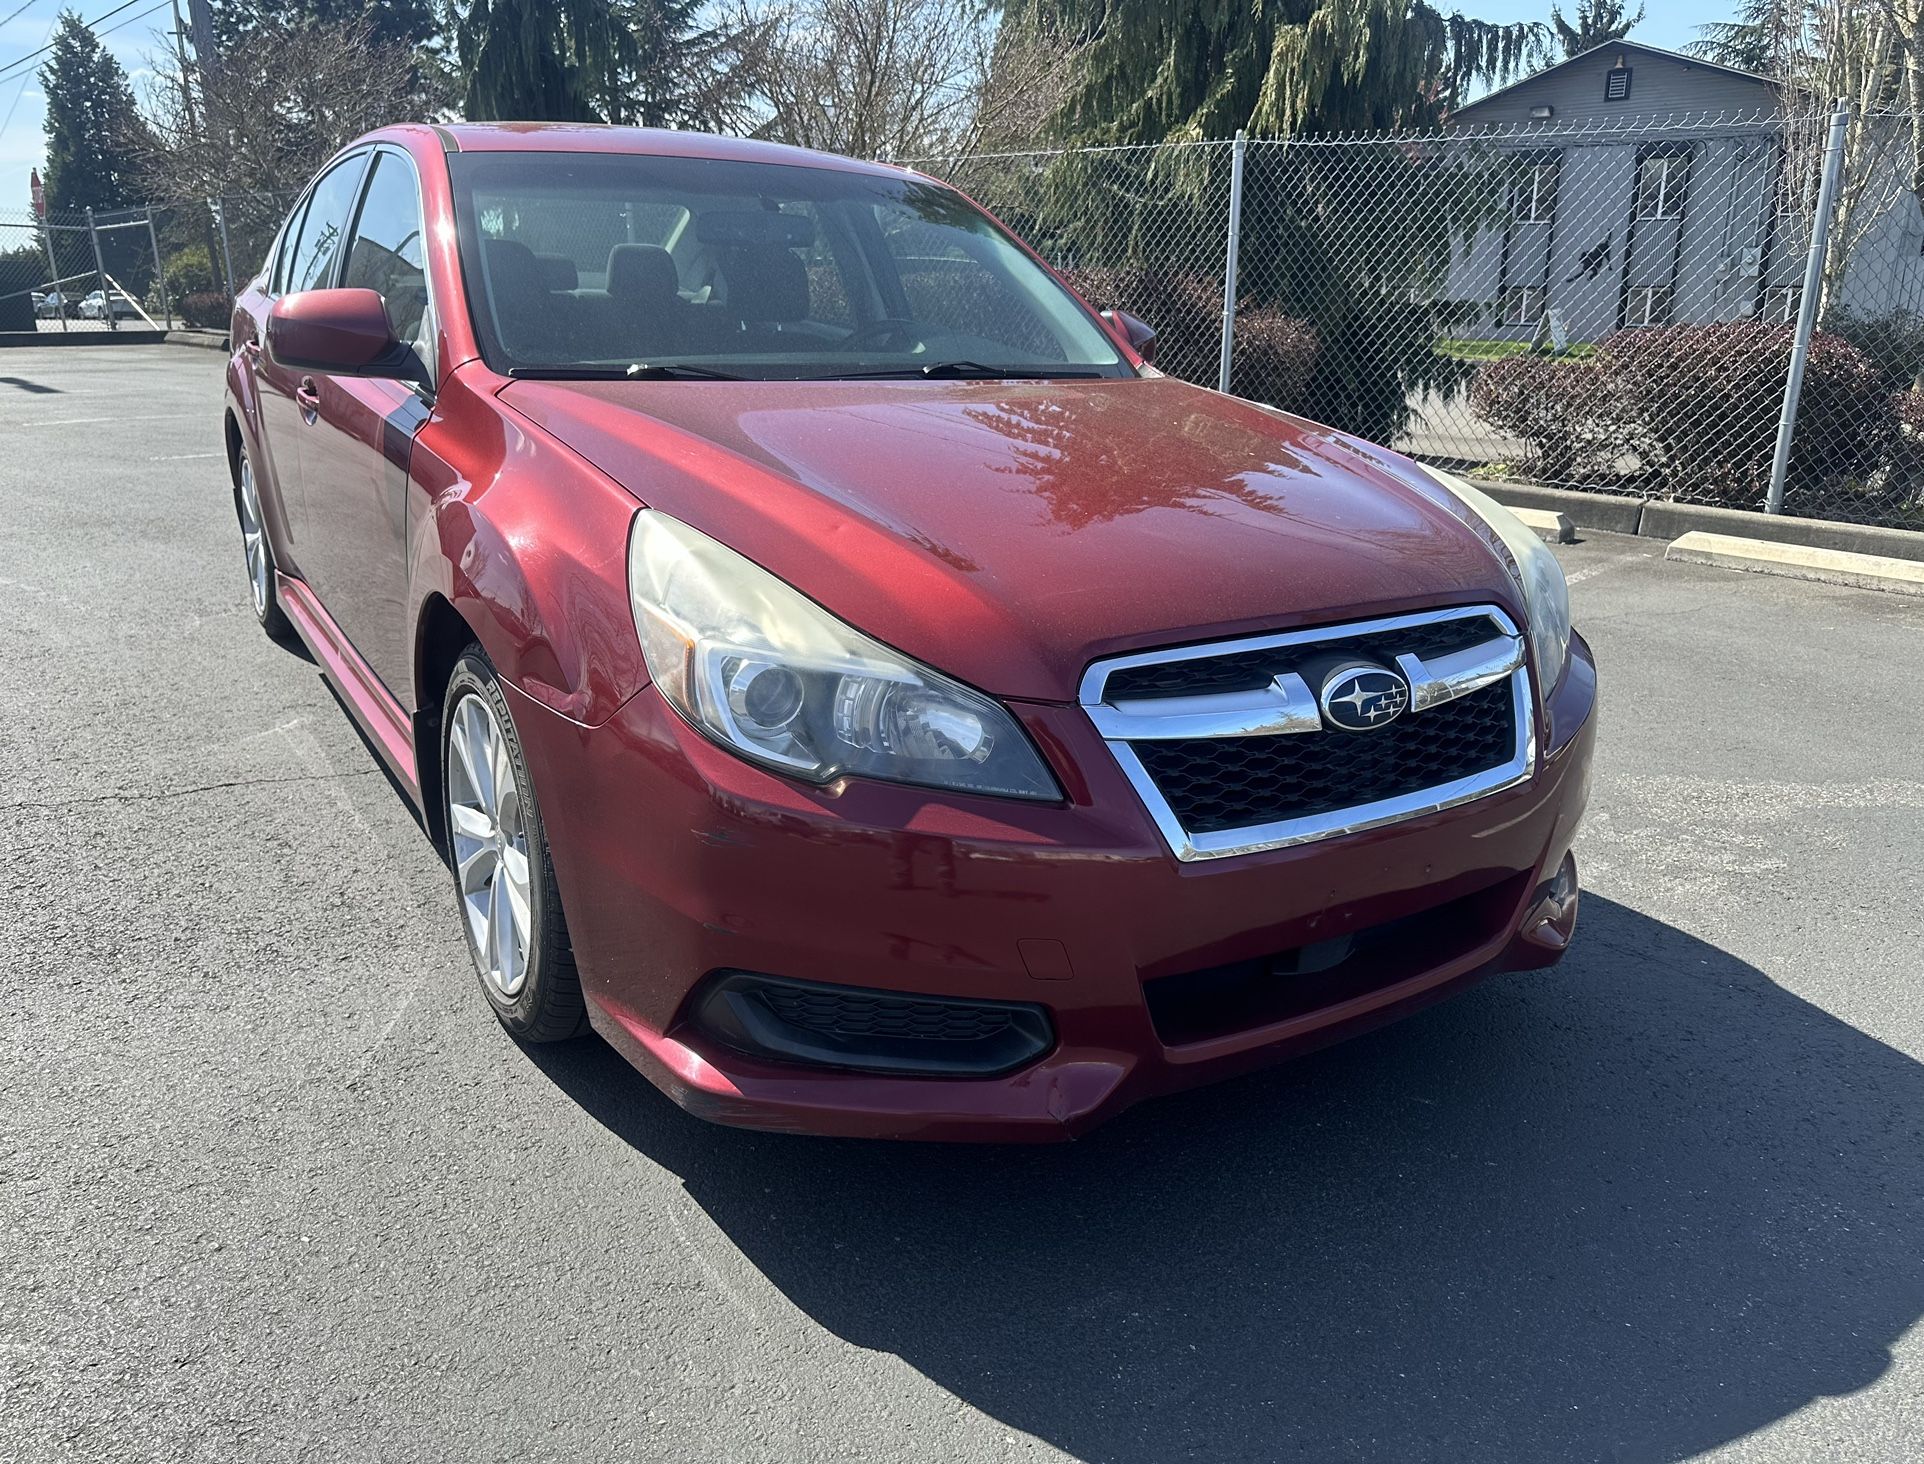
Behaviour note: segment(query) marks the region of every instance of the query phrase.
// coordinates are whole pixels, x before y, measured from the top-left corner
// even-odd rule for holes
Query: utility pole
[[[188,0],[191,41],[203,80],[218,70],[219,66],[210,0]]]

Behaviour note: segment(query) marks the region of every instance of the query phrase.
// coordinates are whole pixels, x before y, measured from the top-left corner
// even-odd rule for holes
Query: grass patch
[[[1530,353],[1530,342],[1517,340],[1476,340],[1452,338],[1439,338],[1432,347],[1437,355],[1460,360],[1483,362],[1500,360]],[[1562,356],[1567,359],[1585,359],[1594,355],[1595,347],[1593,343],[1579,342],[1570,344]]]

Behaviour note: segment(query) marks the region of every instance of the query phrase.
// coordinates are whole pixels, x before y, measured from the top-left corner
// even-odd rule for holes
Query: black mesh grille
[[[760,997],[778,1018],[794,1027],[820,1034],[847,1037],[879,1037],[961,1042],[984,1040],[1005,1031],[1011,1024],[1011,1012],[1007,1008],[918,1001],[913,998],[890,998],[788,986],[767,985],[759,988]]]
[[[1162,698],[1260,689],[1278,674],[1307,659],[1363,658],[1391,665],[1398,654],[1412,654],[1426,660],[1454,653],[1506,633],[1486,615],[1476,615],[1389,631],[1125,668],[1112,671],[1105,682],[1104,700]]]
[[[1183,827],[1191,833],[1210,833],[1314,815],[1417,792],[1495,768],[1515,755],[1516,730],[1512,685],[1508,678],[1483,689],[1368,732],[1328,732],[1258,737],[1135,742],[1132,748]]]

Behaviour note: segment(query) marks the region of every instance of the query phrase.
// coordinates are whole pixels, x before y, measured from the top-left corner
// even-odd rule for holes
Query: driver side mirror
[[[1101,316],[1122,334],[1129,345],[1145,362],[1153,364],[1155,357],[1155,343],[1157,336],[1155,329],[1137,317],[1122,310],[1102,310]]]
[[[271,306],[266,322],[265,345],[269,358],[282,367],[339,375],[419,381],[423,373],[415,350],[396,338],[381,295],[369,288],[332,288],[296,292],[283,296]]]

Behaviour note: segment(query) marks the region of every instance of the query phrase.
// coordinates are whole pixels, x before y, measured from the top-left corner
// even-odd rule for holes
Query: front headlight
[[[797,590],[713,539],[662,513],[644,509],[635,520],[629,547],[629,585],[637,630],[653,680],[673,707],[710,737],[750,759],[818,784],[853,775],[995,795],[1052,800],[1061,796],[1053,778],[1013,716],[989,698],[916,663],[836,619]]]
[[[1457,498],[1488,525],[1506,548],[1528,612],[1530,646],[1543,696],[1547,698],[1558,683],[1568,657],[1572,626],[1567,580],[1558,560],[1544,542],[1502,505],[1458,477],[1418,463],[1425,473]]]

